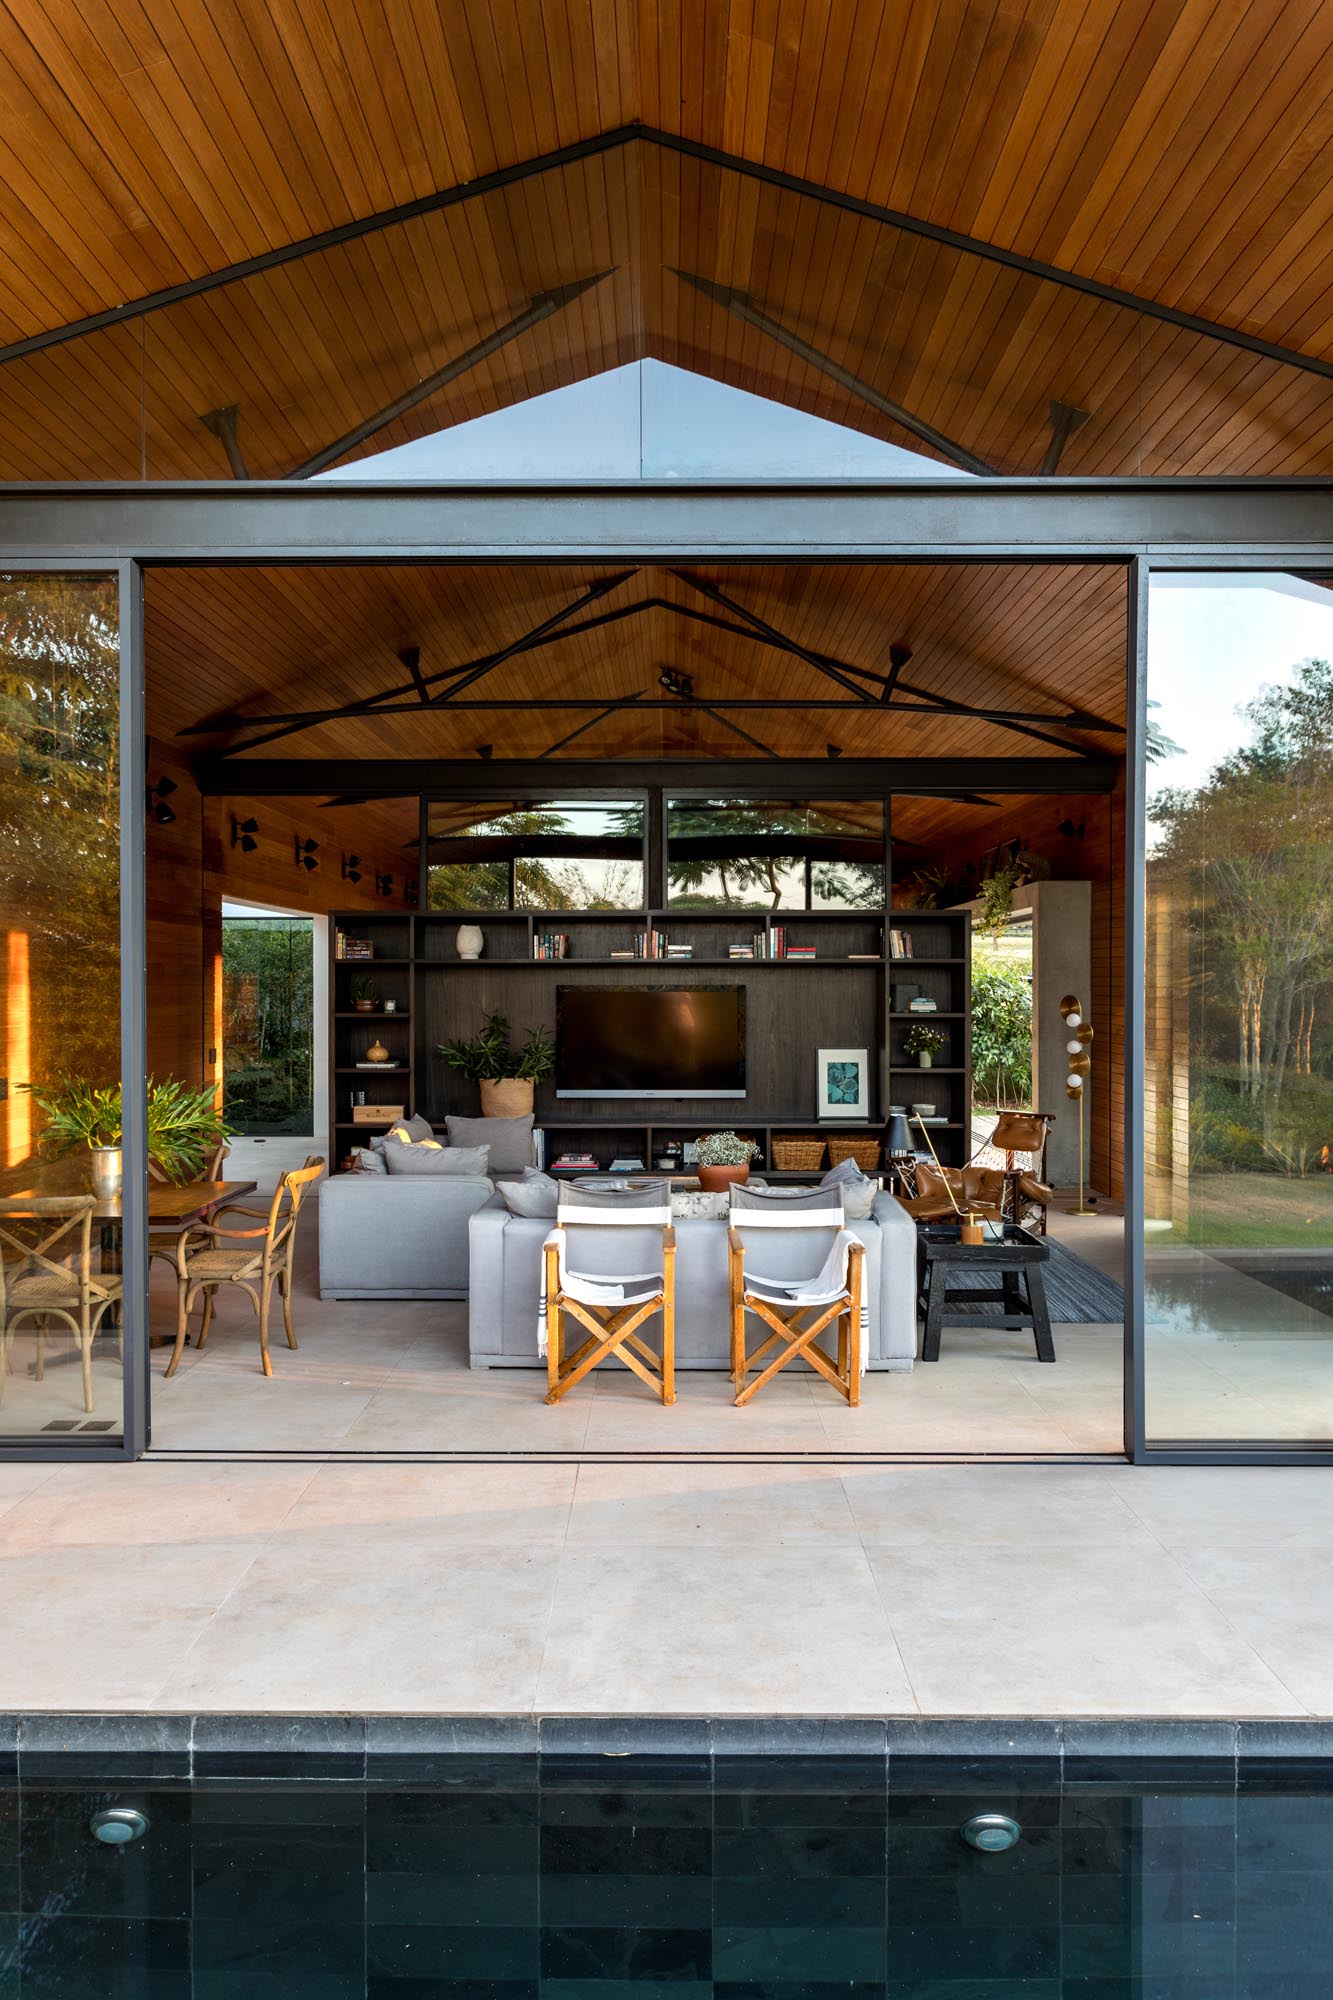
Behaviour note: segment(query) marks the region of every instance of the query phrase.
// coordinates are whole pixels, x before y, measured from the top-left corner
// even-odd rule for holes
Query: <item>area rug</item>
[[[1122,1322],[1124,1315],[1124,1297],[1122,1287],[1058,1241],[1049,1239],[1050,1259],[1044,1270],[1049,1315],[1053,1324],[1101,1324]],[[994,1268],[966,1271],[954,1265],[949,1272],[949,1289],[993,1289],[999,1284]]]

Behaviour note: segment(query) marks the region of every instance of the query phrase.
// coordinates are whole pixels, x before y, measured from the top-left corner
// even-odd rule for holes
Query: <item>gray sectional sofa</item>
[[[319,1267],[320,1297],[332,1299],[465,1299],[469,1289],[469,1222],[472,1215],[495,1198],[493,1182],[485,1176],[445,1175],[416,1178],[355,1173],[332,1176],[322,1184],[320,1194]]]
[[[469,1217],[469,1348],[472,1367],[545,1366],[537,1347],[537,1325],[541,1248],[552,1223],[547,1219],[513,1216],[496,1194]],[[876,1370],[910,1370],[916,1353],[916,1231],[894,1195],[877,1194],[870,1218],[846,1225],[865,1244],[870,1333],[869,1368]],[[678,1368],[725,1368],[729,1366],[729,1306],[726,1220],[676,1220],[676,1362]]]

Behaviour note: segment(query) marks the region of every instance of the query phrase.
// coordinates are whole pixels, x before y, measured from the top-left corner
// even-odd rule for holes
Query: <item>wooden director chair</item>
[[[762,1190],[733,1185],[730,1191],[729,1259],[731,1315],[731,1373],[737,1407],[743,1405],[799,1355],[853,1406],[859,1405],[861,1374],[869,1343],[864,1281],[864,1244],[846,1228],[840,1191],[835,1187],[795,1191]],[[746,1316],[750,1312],[770,1330],[753,1351],[747,1351]],[[832,1359],[816,1343],[836,1326],[836,1359]],[[749,1371],[776,1349],[775,1358],[750,1382]]]
[[[613,1356],[639,1377],[665,1405],[675,1402],[675,1241],[667,1183],[658,1182],[618,1189],[578,1186],[562,1189],[555,1225],[545,1240],[543,1251],[543,1291],[539,1314],[539,1344],[546,1354],[548,1374],[547,1404],[556,1404],[604,1359]],[[567,1320],[575,1321],[589,1335],[572,1353],[565,1353],[564,1334]],[[661,1350],[659,1356],[642,1334],[647,1321],[661,1315]]]
[[[302,1169],[284,1172],[267,1210],[230,1202],[213,1211],[211,1220],[192,1225],[178,1235],[176,1250],[178,1304],[176,1341],[165,1375],[170,1378],[176,1371],[185,1343],[189,1313],[201,1292],[204,1300],[197,1346],[202,1351],[209,1336],[215,1296],[220,1286],[231,1285],[247,1293],[258,1317],[262,1373],[273,1376],[269,1349],[269,1324],[272,1289],[278,1286],[288,1347],[297,1348],[291,1313],[295,1235],[300,1209],[307,1189],[323,1173],[324,1159],[311,1155]],[[240,1229],[223,1226],[231,1217],[244,1215],[260,1221],[261,1228]]]

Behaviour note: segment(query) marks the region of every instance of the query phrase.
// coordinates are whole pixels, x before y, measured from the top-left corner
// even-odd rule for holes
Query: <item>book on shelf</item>
[[[616,1156],[611,1162],[608,1171],[615,1173],[640,1173],[644,1171],[644,1161],[638,1156]]]
[[[872,952],[850,952],[846,955],[848,962],[879,962],[881,954]]]
[[[374,945],[372,940],[354,938],[350,937],[340,930],[335,930],[335,958],[340,961],[363,961],[372,959],[374,955]]]
[[[354,1066],[359,1070],[385,1071],[396,1070],[402,1066],[397,1060],[383,1061],[358,1060]]]
[[[656,930],[649,930],[635,933],[635,956],[642,959],[655,960],[663,959],[667,956],[668,942],[667,933]]]
[[[938,1011],[938,1004],[936,1000],[927,996],[918,995],[908,1002],[908,1012],[920,1014],[932,1014]]]
[[[551,1171],[576,1171],[595,1170],[599,1164],[594,1156],[588,1152],[567,1151],[555,1159],[551,1164]]]
[[[615,948],[610,951],[608,955],[612,960],[621,961],[635,961],[639,955],[633,948]]]
[[[889,950],[891,959],[909,959],[914,957],[911,932],[899,929],[889,929]]]
[[[791,962],[807,962],[814,961],[817,956],[817,947],[813,945],[788,945],[785,950],[784,955],[785,960]]]
[[[568,955],[569,935],[561,933],[545,933],[535,935],[533,941],[533,958],[541,961],[565,959]]]

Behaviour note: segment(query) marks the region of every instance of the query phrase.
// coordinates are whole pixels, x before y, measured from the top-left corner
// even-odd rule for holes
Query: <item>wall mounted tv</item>
[[[555,1089],[557,1098],[743,1098],[746,1093],[745,1042],[746,995],[743,986],[666,989],[643,987],[557,987]]]

